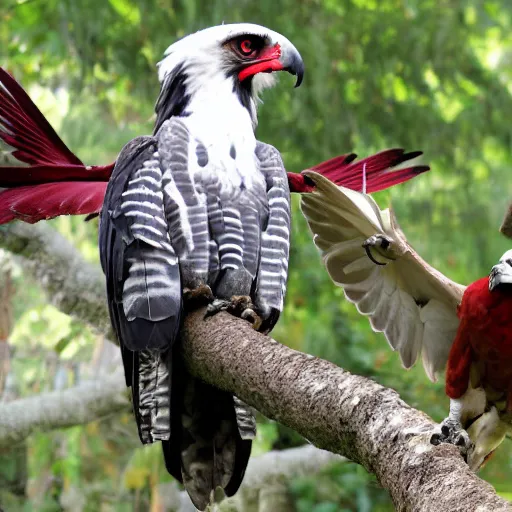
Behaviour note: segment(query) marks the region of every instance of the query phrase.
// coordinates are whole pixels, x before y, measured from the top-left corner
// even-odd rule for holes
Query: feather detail
[[[66,146],[24,90],[8,72],[0,67],[0,163],[7,164],[0,167],[0,187],[8,189],[0,192],[0,224],[17,219],[32,223],[62,215],[96,214],[101,210],[107,182],[112,172],[114,165],[86,167]]]
[[[0,138],[17,150],[15,154],[17,159],[30,164],[45,163],[83,165],[81,161],[69,150],[24,90],[8,72],[0,67]]]
[[[32,223],[53,218],[62,215],[78,215],[95,213],[101,210],[107,182],[54,182],[31,186],[27,186],[0,191],[0,225],[16,220]]]
[[[421,156],[422,152],[418,151],[407,153],[402,149],[389,149],[355,162],[357,155],[353,154],[342,155],[316,165],[310,169],[330,180],[335,184],[352,190],[361,191],[365,185],[367,193],[373,193],[409,180],[420,174],[429,170],[427,165],[415,165],[404,168],[400,168],[403,164]],[[308,169],[299,174],[288,173],[291,192],[305,193],[314,191],[314,184],[307,176]]]
[[[68,164],[64,165],[50,164],[38,164],[27,167],[11,166],[0,167],[0,187],[18,187],[31,184],[33,185],[52,182],[85,181],[108,181],[111,175],[114,164],[106,166],[96,166],[88,168],[82,165],[76,165]]]
[[[360,313],[369,317],[371,326],[375,331],[384,333],[392,349],[399,352],[404,366],[409,369],[417,360],[421,353],[425,370],[431,380],[435,380],[436,374],[444,368],[458,325],[456,310],[465,288],[453,282],[422,260],[409,244],[397,226],[392,211],[380,209],[375,201],[369,196],[334,184],[326,177],[310,171],[305,174],[316,185],[314,193],[302,195],[302,210],[314,235],[315,244],[321,250],[325,266],[334,283],[343,288],[346,298],[355,304]],[[371,249],[383,263],[378,265],[366,255],[363,242],[374,235],[387,237],[390,245],[386,250],[378,246]],[[376,172],[375,161],[370,161],[366,167],[370,177]]]

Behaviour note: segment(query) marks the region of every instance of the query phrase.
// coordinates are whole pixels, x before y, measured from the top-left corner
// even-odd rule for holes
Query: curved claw
[[[438,445],[442,443],[447,443],[458,447],[461,454],[465,461],[467,462],[470,455],[473,449],[473,444],[467,432],[465,431],[460,423],[447,418],[441,423],[439,432],[435,432],[431,437],[430,442],[434,445]]]
[[[371,236],[363,242],[362,246],[365,250],[368,257],[372,262],[378,265],[385,266],[387,263],[380,262],[374,258],[371,252],[371,248],[381,248],[384,252],[388,252],[393,241],[391,238],[383,234],[376,234]],[[383,257],[389,260],[393,261],[396,259],[384,254],[380,253]]]
[[[231,305],[230,301],[222,299],[215,299],[207,306],[204,318],[209,318],[207,317],[213,316],[221,311],[224,311],[229,309]]]
[[[253,329],[258,330],[261,326],[262,322],[262,318],[252,309],[251,308],[247,308],[241,313],[240,317],[243,319],[247,320],[252,325]]]
[[[204,318],[212,316],[222,311],[226,311],[233,315],[248,321],[252,325],[255,330],[259,329],[262,323],[262,318],[256,313],[256,309],[249,296],[232,296],[230,300],[224,299],[214,299],[208,306]]]
[[[193,289],[187,288],[183,288],[183,297],[185,309],[190,310],[196,309],[210,303],[214,298],[213,293],[210,287],[205,284],[203,284]]]

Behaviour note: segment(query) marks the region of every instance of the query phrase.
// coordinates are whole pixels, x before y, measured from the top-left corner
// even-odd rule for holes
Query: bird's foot
[[[185,308],[190,311],[191,310],[197,309],[207,304],[209,304],[214,300],[214,296],[212,291],[210,287],[206,284],[202,284],[197,287],[192,289],[188,288],[183,288],[183,296]]]
[[[473,450],[473,445],[467,433],[463,428],[460,422],[450,418],[446,418],[440,425],[440,431],[436,431],[431,437],[430,442],[434,445],[438,445],[442,443],[447,443],[455,445],[459,450],[466,463]]]
[[[371,236],[363,242],[362,246],[365,250],[368,257],[371,261],[378,265],[385,265],[389,262],[383,262],[376,259],[375,256],[380,256],[387,260],[394,260],[395,258],[392,254],[392,248],[393,240],[389,237],[383,234],[376,234]],[[374,249],[374,253],[372,253],[372,249]]]
[[[262,319],[256,312],[256,308],[252,302],[251,298],[248,296],[232,296],[230,300],[220,299],[214,299],[208,306],[206,311],[205,318],[216,314],[221,311],[226,311],[233,315],[248,321],[252,325],[255,330],[258,330],[262,323]]]

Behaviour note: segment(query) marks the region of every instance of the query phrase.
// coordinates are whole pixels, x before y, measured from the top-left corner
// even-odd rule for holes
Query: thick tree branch
[[[326,361],[294,351],[252,330],[247,323],[223,313],[204,321],[202,310],[188,316],[183,329],[183,351],[186,363],[192,373],[212,384],[235,393],[242,399],[265,414],[293,428],[317,446],[346,456],[376,475],[381,484],[389,491],[397,510],[417,512],[435,510],[466,511],[497,511],[512,510],[511,506],[497,496],[491,486],[472,473],[463,461],[455,447],[446,445],[434,447],[427,442],[435,425],[425,414],[411,408],[400,399],[397,393],[363,377],[352,375]],[[1,238],[3,246],[30,259],[30,264],[50,294],[56,294],[58,307],[87,321],[105,326],[108,322],[103,299],[80,305],[81,286],[98,299],[103,283],[98,271],[92,270],[89,275],[75,253],[55,241],[60,237],[45,225],[26,226],[1,227],[0,233],[9,237],[8,244]],[[78,267],[81,277],[70,288],[66,281]],[[49,286],[48,281],[60,283],[60,287]],[[38,264],[41,253],[46,260]],[[413,435],[413,431],[421,431],[423,435]]]
[[[52,304],[61,311],[88,323],[101,332],[108,335],[109,339],[114,339],[106,310],[106,304],[105,285],[101,269],[85,261],[80,252],[60,234],[46,223],[42,222],[34,225],[18,222],[14,222],[6,225],[0,225],[0,247],[25,258],[24,268],[32,273],[46,292]]]
[[[113,376],[103,377],[93,382],[89,382],[61,391],[50,392],[35,396],[0,404],[0,451],[24,440],[33,433],[84,424],[111,414],[130,410],[131,406],[129,401],[124,378],[119,372]]]
[[[435,425],[428,416],[410,407],[400,399],[397,393],[366,378],[351,374],[324,360],[298,352],[256,332],[247,324],[225,313],[204,320],[204,311],[197,311],[186,318],[183,333],[183,353],[190,371],[207,382],[223,389],[231,391],[264,414],[294,429],[318,447],[343,455],[360,464],[376,475],[379,481],[389,492],[398,511],[429,511],[434,509],[452,511],[497,511],[512,510],[509,504],[497,496],[491,486],[476,476],[464,462],[454,446],[443,445],[435,447],[428,442]],[[412,431],[422,431],[424,435],[413,435]]]

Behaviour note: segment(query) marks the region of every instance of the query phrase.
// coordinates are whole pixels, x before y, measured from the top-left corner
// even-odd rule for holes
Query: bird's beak
[[[286,41],[281,45],[278,43],[268,48],[259,55],[259,57],[244,67],[238,74],[239,80],[242,81],[261,72],[268,73],[276,71],[286,71],[297,77],[295,87],[299,87],[302,82],[304,74],[304,64],[301,56],[294,46],[290,42]]]
[[[498,287],[502,285],[512,285],[512,267],[509,263],[505,262],[501,262],[496,265],[492,267],[489,277],[489,291],[492,291]]]
[[[299,52],[293,46],[281,54],[281,60],[284,71],[288,71],[289,73],[297,77],[295,88],[299,87],[302,83],[305,69],[303,60]]]

